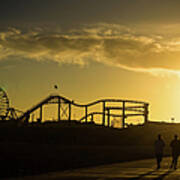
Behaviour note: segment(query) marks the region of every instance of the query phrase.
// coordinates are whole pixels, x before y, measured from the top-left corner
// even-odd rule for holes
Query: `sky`
[[[180,0],[83,0],[30,0],[26,1],[22,0],[2,0],[0,8],[0,86],[6,90],[12,106],[25,111],[40,100],[52,93],[58,93],[75,100],[80,103],[86,103],[103,98],[114,98],[138,100],[146,101],[150,103],[150,120],[164,121],[169,120],[174,117],[176,122],[180,122],[180,20]],[[58,90],[54,90],[54,84],[58,84]]]

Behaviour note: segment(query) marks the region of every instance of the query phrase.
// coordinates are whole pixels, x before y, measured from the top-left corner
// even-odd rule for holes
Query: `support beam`
[[[58,99],[58,121],[62,120],[61,119],[61,101],[59,97]]]
[[[147,123],[148,121],[148,116],[149,112],[148,109],[149,104],[145,104],[144,107],[144,123]]]
[[[107,119],[108,117],[107,122],[107,126],[110,127],[110,109],[106,110],[108,111],[107,114],[108,112],[108,116]]]
[[[94,116],[95,115],[91,114],[91,121],[93,124],[94,120]]]
[[[42,120],[43,108],[44,107],[40,106],[40,112],[39,121],[41,124]]]
[[[88,120],[87,114],[88,116],[88,106],[85,106],[85,120],[86,124]]]
[[[125,117],[126,119],[125,110],[125,101],[123,101],[123,103],[122,108],[123,106],[122,111],[122,127],[125,128]]]
[[[69,103],[69,115],[68,120],[71,121],[71,103]]]
[[[106,106],[105,101],[103,101],[103,105],[102,110],[103,108],[102,112],[103,110],[102,120],[102,124],[104,127],[105,123],[105,114]]]
[[[31,121],[32,122],[34,122],[34,114],[32,114]]]

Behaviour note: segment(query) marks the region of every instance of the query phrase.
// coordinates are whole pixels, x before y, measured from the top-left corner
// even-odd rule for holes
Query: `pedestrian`
[[[155,154],[157,163],[157,168],[158,170],[161,166],[161,162],[163,157],[163,153],[165,145],[165,144],[161,136],[161,135],[160,133],[154,143]]]
[[[177,165],[178,159],[180,152],[179,154],[180,150],[180,140],[178,140],[178,136],[176,135],[174,135],[174,139],[171,141],[170,145],[172,152],[172,162],[170,168],[172,168],[177,169]]]

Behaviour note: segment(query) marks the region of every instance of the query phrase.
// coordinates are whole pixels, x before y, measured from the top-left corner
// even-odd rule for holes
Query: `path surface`
[[[144,160],[129,162],[119,163],[107,165],[98,166],[89,168],[82,168],[80,169],[72,170],[61,172],[48,173],[43,175],[36,176],[23,178],[9,179],[10,180],[64,180],[127,180],[131,179],[133,180],[146,179],[151,180],[149,179],[164,180],[180,180],[180,162],[177,170],[173,170],[169,169],[171,159],[169,158],[164,158],[162,163],[162,167],[160,170],[156,170],[155,160],[153,159]]]

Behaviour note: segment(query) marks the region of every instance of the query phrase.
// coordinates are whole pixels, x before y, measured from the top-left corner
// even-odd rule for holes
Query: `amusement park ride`
[[[17,120],[20,114],[21,116],[23,113],[23,112],[12,107],[10,107],[10,104],[9,99],[6,92],[1,88],[0,89],[0,120]]]
[[[0,87],[0,120],[13,120],[24,123],[22,122],[30,123],[34,116],[34,113],[38,111],[39,115],[37,122],[41,123],[43,119],[44,106],[52,104],[57,104],[57,121],[61,122],[62,120],[66,120],[70,122],[73,120],[72,115],[75,108],[80,108],[82,113],[81,113],[80,117],[77,121],[83,123],[94,122],[95,116],[101,116],[101,125],[106,126],[111,126],[112,122],[111,123],[111,118],[121,118],[121,123],[123,128],[126,127],[126,122],[127,118],[135,117],[140,116],[144,118],[144,123],[148,122],[148,108],[149,104],[145,102],[139,101],[128,100],[114,99],[106,99],[98,100],[88,104],[79,104],[62,96],[58,95],[51,95],[44,99],[40,102],[34,106],[23,113],[23,112],[9,106],[9,100],[6,92]],[[99,111],[89,111],[90,108],[99,105],[100,109]]]

